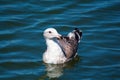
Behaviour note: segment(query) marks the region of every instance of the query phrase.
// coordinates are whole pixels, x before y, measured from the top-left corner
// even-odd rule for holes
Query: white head
[[[43,34],[45,38],[51,39],[54,38],[60,38],[61,36],[57,31],[57,30],[53,28],[49,28],[45,30]]]

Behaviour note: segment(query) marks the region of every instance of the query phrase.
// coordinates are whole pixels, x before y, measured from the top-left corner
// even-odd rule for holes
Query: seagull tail
[[[77,28],[75,28],[73,32],[74,32],[76,40],[77,40],[79,43],[82,36],[82,31]]]
[[[76,27],[73,31],[68,34],[68,37],[72,39],[76,39],[79,43],[82,36],[82,31],[77,28]]]

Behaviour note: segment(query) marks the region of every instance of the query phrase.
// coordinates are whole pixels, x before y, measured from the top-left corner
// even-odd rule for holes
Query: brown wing
[[[62,49],[67,59],[68,57],[68,59],[74,57],[76,55],[78,43],[77,41],[73,39],[69,39],[69,37],[62,37],[62,38],[58,40],[58,42]]]
[[[76,55],[78,44],[79,43],[82,36],[82,31],[78,30],[78,28],[76,28],[71,32],[69,33],[67,37],[60,37],[62,38],[58,39],[58,42],[62,49],[67,59],[68,57],[68,59],[74,57]]]

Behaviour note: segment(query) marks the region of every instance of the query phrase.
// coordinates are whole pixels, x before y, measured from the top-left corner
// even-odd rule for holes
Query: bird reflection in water
[[[62,64],[45,64],[46,68],[46,76],[50,78],[50,79],[53,78],[58,78],[63,75],[64,75],[64,69],[66,69],[73,68],[78,62],[80,59],[78,55],[76,58],[66,63]]]
[[[48,76],[50,78],[57,78],[61,76],[62,74],[63,76],[63,70],[64,64],[46,64],[47,77]]]

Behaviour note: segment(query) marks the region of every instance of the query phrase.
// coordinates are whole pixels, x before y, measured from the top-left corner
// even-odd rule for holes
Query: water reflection
[[[47,69],[46,67],[47,74],[46,75],[50,78],[57,78],[61,76],[62,74],[63,76],[63,70],[64,64],[56,65],[50,64],[48,64],[46,65]]]
[[[64,69],[67,69],[72,68],[76,65],[74,64],[77,64],[80,59],[78,55],[76,58],[69,62],[62,64],[45,64],[46,68],[46,73],[47,71],[46,75],[47,77],[52,78],[58,78],[63,75],[64,75]]]

